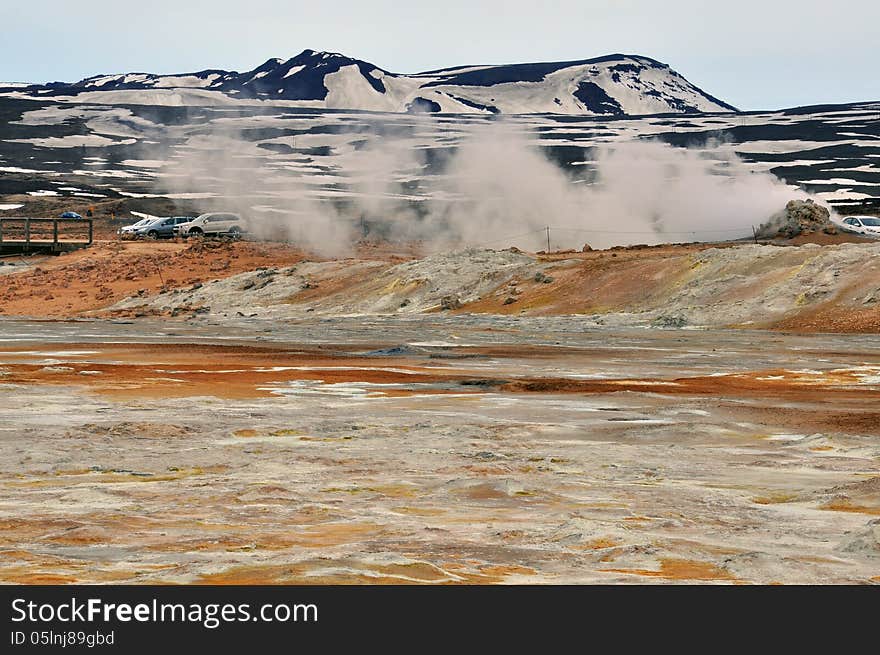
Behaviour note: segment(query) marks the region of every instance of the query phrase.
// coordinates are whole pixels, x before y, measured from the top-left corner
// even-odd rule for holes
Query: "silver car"
[[[192,221],[192,217],[182,216],[175,216],[173,217],[163,217],[151,222],[146,225],[136,228],[133,232],[136,237],[146,237],[154,240],[162,238],[170,238],[174,236],[174,228],[182,224]]]
[[[236,237],[246,231],[245,222],[239,214],[215,212],[203,214],[189,222],[175,226],[174,233],[184,238],[192,237],[226,235]]]
[[[117,231],[117,235],[124,239],[132,239],[136,230],[158,220],[158,217],[146,217],[133,224],[121,227]]]

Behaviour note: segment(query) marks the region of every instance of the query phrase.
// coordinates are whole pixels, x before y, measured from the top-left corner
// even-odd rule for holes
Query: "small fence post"
[[[25,253],[30,253],[30,238],[31,234],[30,227],[30,218],[25,218]]]
[[[53,245],[57,247],[58,241],[58,219],[54,219],[53,222]]]

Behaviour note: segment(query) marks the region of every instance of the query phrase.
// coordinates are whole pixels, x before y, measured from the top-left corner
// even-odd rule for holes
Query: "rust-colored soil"
[[[880,333],[880,305],[864,308],[847,308],[843,310],[838,303],[824,303],[810,311],[803,312],[774,324],[775,329],[804,333],[825,332],[856,333]]]
[[[151,295],[163,289],[180,288],[253,270],[262,266],[290,266],[303,258],[302,252],[290,245],[246,242],[203,242],[189,243],[166,241],[155,242],[135,241],[100,241],[89,248],[60,256],[43,258],[35,268],[4,276],[0,288],[0,315],[42,317],[71,317],[108,306],[139,292]]]
[[[769,396],[791,400],[815,400],[819,394],[833,394],[850,395],[861,399],[880,398],[880,392],[875,389],[860,387],[857,371],[832,371],[818,377],[802,375],[782,370],[765,370],[739,374],[677,378],[672,380],[650,379],[582,380],[563,378],[543,378],[512,381],[501,387],[507,392],[552,393],[605,393],[625,391],[677,395],[696,395],[742,397],[758,397]],[[869,425],[871,417],[867,417]]]
[[[880,390],[861,384],[860,370],[841,369],[818,374],[773,370],[713,376],[680,377],[675,379],[639,378],[588,380],[558,377],[520,378],[502,381],[466,366],[446,367],[433,359],[429,368],[421,362],[403,357],[381,358],[350,355],[331,346],[299,350],[217,345],[163,344],[131,344],[121,345],[83,344],[73,346],[93,354],[68,357],[63,366],[34,363],[32,353],[0,348],[5,364],[0,384],[74,385],[114,398],[211,396],[223,398],[252,398],[269,396],[283,384],[299,380],[325,384],[358,383],[398,386],[394,388],[376,387],[374,392],[392,396],[419,393],[477,393],[486,388],[513,393],[535,393],[588,394],[629,392],[718,397],[771,397],[812,402],[830,397],[860,399],[880,398]],[[823,425],[875,432],[880,426],[875,412],[841,415],[832,411],[820,420]],[[523,349],[522,354],[538,355],[545,349]],[[482,350],[499,354],[508,350],[502,347]]]
[[[535,571],[527,567],[512,565],[485,565],[474,567],[467,567],[454,562],[445,564],[442,568],[432,564],[418,562],[403,564],[357,566],[356,570],[342,571],[331,575],[316,572],[320,562],[307,562],[302,564],[283,566],[274,565],[235,567],[219,573],[204,575],[197,584],[246,585],[263,584],[267,585],[292,584],[312,585],[329,584],[373,585],[380,584],[490,584],[502,582],[511,575],[534,575]]]
[[[663,291],[657,288],[657,283],[677,278],[690,266],[690,254],[711,246],[672,246],[541,256],[540,260],[559,263],[547,269],[547,274],[554,280],[548,284],[530,279],[519,280],[517,284],[502,286],[495,292],[460,309],[457,313],[478,312],[505,314],[519,314],[524,310],[531,315],[545,315],[606,312],[644,304]],[[516,298],[516,302],[508,302],[511,297]]]
[[[108,346],[89,344],[81,346],[85,351],[100,351],[100,357],[89,356],[87,361],[66,361],[63,367],[29,363],[16,363],[15,351],[0,349],[10,363],[4,365],[5,373],[0,383],[85,386],[98,393],[117,398],[211,396],[225,398],[267,397],[273,393],[267,385],[297,380],[319,381],[328,384],[357,382],[373,384],[434,384],[452,380],[452,376],[435,368],[429,369],[408,363],[404,360],[349,357],[345,356],[334,357],[333,353],[291,351],[230,346],[205,346],[181,344]],[[384,395],[407,395],[412,392],[402,389],[382,389]]]
[[[657,577],[669,580],[691,581],[726,580],[733,581],[737,579],[728,572],[710,563],[681,559],[661,559],[661,570],[631,569],[604,569],[605,571],[651,577]]]

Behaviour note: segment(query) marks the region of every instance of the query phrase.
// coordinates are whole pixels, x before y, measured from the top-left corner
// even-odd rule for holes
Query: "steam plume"
[[[793,198],[807,198],[768,173],[754,172],[729,149],[717,147],[697,151],[673,147],[658,141],[621,141],[584,149],[586,165],[567,173],[544,155],[533,132],[512,120],[460,125],[456,143],[439,162],[426,154],[438,127],[432,117],[414,117],[394,128],[378,123],[365,134],[359,134],[357,148],[343,134],[331,164],[318,164],[295,149],[275,154],[257,145],[240,132],[215,126],[209,134],[192,136],[173,156],[160,179],[164,186],[178,192],[213,192],[205,205],[212,210],[236,211],[249,218],[256,236],[288,238],[327,256],[345,253],[365,232],[391,239],[422,240],[428,250],[471,245],[517,246],[538,250],[546,237],[539,232],[549,225],[554,247],[578,247],[587,241],[592,247],[701,240],[724,240],[749,236],[753,225],[761,224]],[[287,143],[288,136],[271,140],[279,148]]]

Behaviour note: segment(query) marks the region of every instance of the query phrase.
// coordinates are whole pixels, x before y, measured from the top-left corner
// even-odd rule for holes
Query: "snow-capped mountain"
[[[198,105],[247,101],[331,109],[349,109],[391,112],[510,113],[524,114],[539,113],[612,116],[737,111],[734,107],[702,91],[667,65],[644,56],[616,54],[578,61],[456,67],[408,75],[392,73],[372,64],[336,53],[307,50],[288,60],[271,59],[255,69],[243,73],[216,70],[174,75],[131,73],[91,77],[72,84],[57,82],[42,86],[0,89],[0,92],[89,102],[121,104]]]

